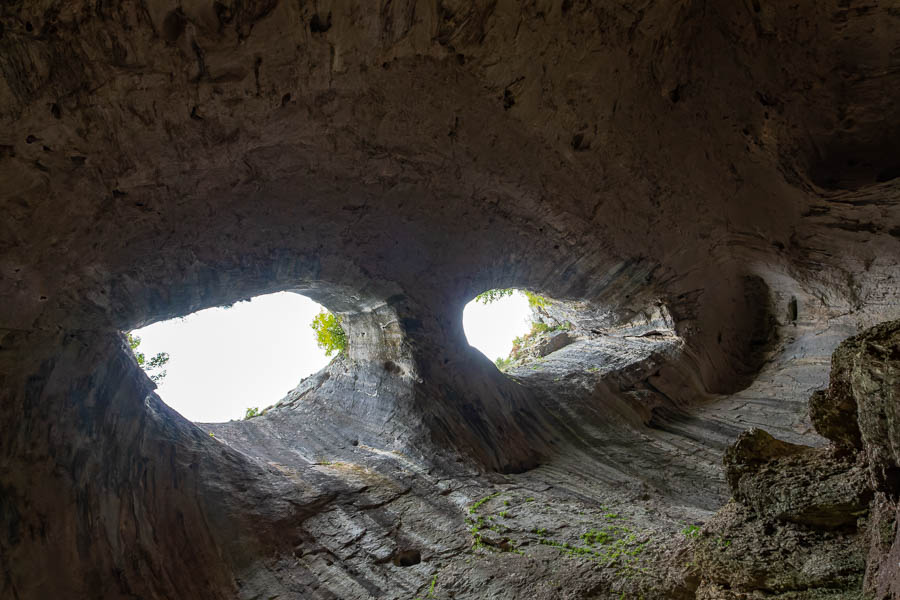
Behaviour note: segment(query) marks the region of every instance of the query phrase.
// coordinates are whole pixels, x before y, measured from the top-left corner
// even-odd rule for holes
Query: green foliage
[[[513,362],[521,359],[523,351],[529,346],[537,335],[558,330],[568,330],[572,328],[572,324],[567,322],[557,327],[552,327],[543,322],[536,321],[532,323],[530,332],[513,340],[513,347],[510,355],[506,358],[499,357],[495,359],[494,363],[498,370],[504,371],[511,367]],[[508,296],[512,296],[516,291],[520,291],[526,296],[530,307],[546,307],[551,303],[550,299],[525,290],[518,290],[514,288],[499,288],[485,291],[475,297],[475,301],[485,304],[489,304]]]
[[[688,525],[682,530],[683,536],[690,538],[697,538],[700,534],[700,527],[692,524],[693,525]]]
[[[615,564],[618,573],[629,572],[635,569],[638,558],[649,542],[638,542],[636,534],[625,526],[608,525],[600,529],[591,529],[581,535],[584,546],[576,546],[566,542],[562,542],[547,538],[545,529],[533,530],[539,537],[538,543],[556,548],[567,555],[586,557],[604,563],[608,566]]]
[[[469,531],[473,538],[473,549],[478,549],[485,548],[480,531],[488,526],[483,516],[476,515],[476,518],[466,518],[466,523],[470,526]]]
[[[315,333],[318,347],[324,349],[326,356],[331,356],[335,351],[339,354],[345,350],[346,346],[346,335],[341,325],[341,317],[330,312],[326,311],[322,311],[312,320],[311,327]]]
[[[489,304],[499,300],[507,296],[512,296],[514,292],[521,291],[526,296],[530,307],[546,307],[551,303],[549,299],[526,290],[517,290],[514,288],[501,288],[488,290],[476,296],[475,300],[484,304]]]
[[[499,300],[506,296],[512,296],[515,290],[512,288],[506,288],[502,289],[494,289],[488,290],[476,296],[475,300],[484,304],[489,304]]]
[[[465,522],[469,527],[469,531],[473,538],[473,550],[483,549],[493,551],[498,551],[491,545],[486,544],[482,536],[481,532],[486,529],[502,534],[512,531],[509,527],[498,523],[490,523],[495,518],[491,515],[485,517],[474,513],[476,512],[474,507],[469,510],[474,516],[466,518]],[[499,550],[506,552],[514,552],[518,554],[524,553],[515,549],[506,547]],[[485,501],[496,496],[496,494],[483,499]],[[499,516],[507,516],[505,512],[501,512]]]
[[[169,354],[165,352],[159,352],[148,360],[143,352],[138,351],[141,342],[141,338],[130,333],[125,333],[126,340],[136,359],[138,364],[148,375],[153,382],[159,383],[166,377],[167,371],[163,368],[169,360]]]
[[[543,322],[533,322],[531,326],[531,330],[530,334],[534,335],[547,332],[551,330],[550,326]]]
[[[527,298],[530,307],[545,307],[550,304],[550,300],[547,298],[533,293],[523,289],[523,292]]]
[[[479,500],[472,505],[469,510],[470,514],[475,514],[481,506],[490,500],[500,495],[502,492],[497,492]]]
[[[258,407],[253,407],[251,408],[247,408],[245,413],[244,420],[248,420],[253,418],[259,416],[260,412]]]
[[[514,338],[513,343],[508,362],[521,359],[524,351],[531,346],[537,336],[546,332],[551,331],[551,328],[546,324],[542,322],[533,322],[531,326],[531,330],[523,336]]]
[[[134,336],[130,333],[126,333],[126,339],[131,349],[135,355],[137,359],[139,365],[143,365],[144,361],[144,354],[136,351],[141,342],[141,337]]]
[[[608,530],[602,530],[592,529],[581,535],[581,538],[587,545],[592,546],[598,544],[605,545],[617,539],[614,535],[614,533]]]

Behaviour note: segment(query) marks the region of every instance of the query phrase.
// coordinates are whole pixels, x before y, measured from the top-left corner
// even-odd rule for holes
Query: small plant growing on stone
[[[541,322],[533,322],[531,326],[531,335],[535,335],[541,333],[547,332],[551,329],[550,326],[545,323]]]
[[[616,539],[614,535],[608,530],[602,530],[592,529],[582,535],[581,539],[590,546],[597,544],[606,544]]]
[[[469,509],[469,514],[475,514],[481,506],[488,501],[500,495],[502,492],[496,492],[492,494],[480,499],[472,505]]]
[[[686,526],[682,531],[684,536],[690,538],[697,538],[700,534],[700,527],[696,525],[691,524]]]
[[[549,305],[550,301],[548,298],[523,290],[523,292],[527,298],[530,307],[545,307]]]
[[[436,573],[431,580],[428,591],[425,598],[434,598],[434,592],[438,576]],[[422,600],[421,598],[417,597],[416,600]]]
[[[253,407],[251,408],[247,408],[245,413],[244,420],[248,420],[253,418],[259,416],[260,412],[258,407]]]

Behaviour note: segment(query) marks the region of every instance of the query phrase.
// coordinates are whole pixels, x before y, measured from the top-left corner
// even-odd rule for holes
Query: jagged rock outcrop
[[[900,322],[883,323],[838,346],[832,361],[831,382],[828,393],[829,402],[849,408],[846,428],[858,433],[856,448],[864,449],[874,486],[896,494],[900,493],[900,351]]]
[[[885,325],[841,346],[828,392],[806,400],[829,379],[829,357],[842,340],[900,316],[897,273],[900,250],[900,13],[888,3],[827,2],[382,0],[378,2],[253,0],[42,1],[5,3],[0,10],[0,597],[5,598],[500,598],[702,598],[876,593],[897,598],[897,430],[896,325]],[[192,424],[164,405],[129,353],[120,331],[280,289],[303,293],[344,316],[350,350],[260,418],[229,424]],[[460,319],[464,304],[483,290],[516,286],[554,299],[546,318],[571,322],[568,343],[504,375],[466,343]],[[731,462],[731,489],[720,457],[751,426],[806,449]],[[682,531],[707,522],[703,531],[727,531],[727,549],[705,534],[697,551]]]
[[[834,444],[828,448],[812,448],[780,441],[758,428],[742,433],[724,455],[726,475],[733,494],[731,502],[706,524],[695,545],[695,567],[701,579],[697,597],[713,600],[740,598],[892,598],[900,594],[900,568],[888,561],[900,551],[896,477],[881,477],[899,464],[885,453],[885,440],[871,435],[873,430],[889,436],[891,418],[883,413],[894,408],[893,395],[897,382],[900,320],[876,326],[842,343],[834,352],[829,389],[813,394],[809,405],[813,421]],[[874,440],[864,445],[858,441],[863,430]],[[856,448],[847,442],[856,438]]]

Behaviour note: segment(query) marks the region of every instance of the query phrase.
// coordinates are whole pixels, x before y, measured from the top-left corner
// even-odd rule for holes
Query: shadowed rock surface
[[[898,507],[900,312],[900,11],[889,3],[724,1],[429,1],[41,2],[4,3],[0,19],[0,598],[51,598],[552,598],[739,599],[900,598]],[[130,353],[120,331],[280,289],[304,294],[344,317],[349,350],[258,419],[220,424],[192,424],[164,405]],[[552,299],[542,319],[571,329],[504,374],[466,343],[461,309],[476,293],[512,285]]]
[[[900,320],[874,327],[842,343],[834,352],[829,389],[813,395],[812,414],[831,415],[847,411],[848,399],[859,398],[858,423],[848,420],[839,432],[834,419],[821,419],[835,443],[828,448],[810,448],[783,442],[756,428],[743,433],[724,455],[727,476],[733,499],[695,534],[693,567],[701,579],[696,598],[720,599],[747,598],[896,598],[900,592],[900,567],[894,559],[898,550],[898,515],[895,472],[900,463],[890,452],[898,440],[890,413],[895,409],[892,395],[900,382],[900,358],[897,334]],[[846,432],[864,430],[873,442],[849,451],[845,446]]]

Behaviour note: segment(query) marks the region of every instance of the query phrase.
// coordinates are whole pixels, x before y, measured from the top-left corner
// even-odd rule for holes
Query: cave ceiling
[[[896,541],[898,445],[896,331],[879,328],[830,357],[844,339],[900,316],[900,8],[894,2],[720,0],[554,1],[34,1],[6,2],[0,9],[0,468],[0,595],[4,598],[382,598],[404,597],[511,598],[679,598],[703,600],[830,598],[900,598]],[[344,316],[349,351],[289,393],[273,411],[252,421],[194,425],[164,405],[125,348],[120,331],[282,289],[302,293]],[[528,364],[504,375],[465,342],[461,308],[480,291],[507,286],[533,290],[553,301],[543,317],[573,328]],[[600,553],[598,518],[635,561]],[[477,520],[494,502],[513,507],[496,530]],[[693,560],[685,558],[693,524],[707,524]],[[728,564],[726,537],[751,558]],[[782,549],[795,563],[825,567],[771,567]],[[794,491],[757,498],[753,490],[790,488]],[[859,429],[841,429],[859,413]]]

